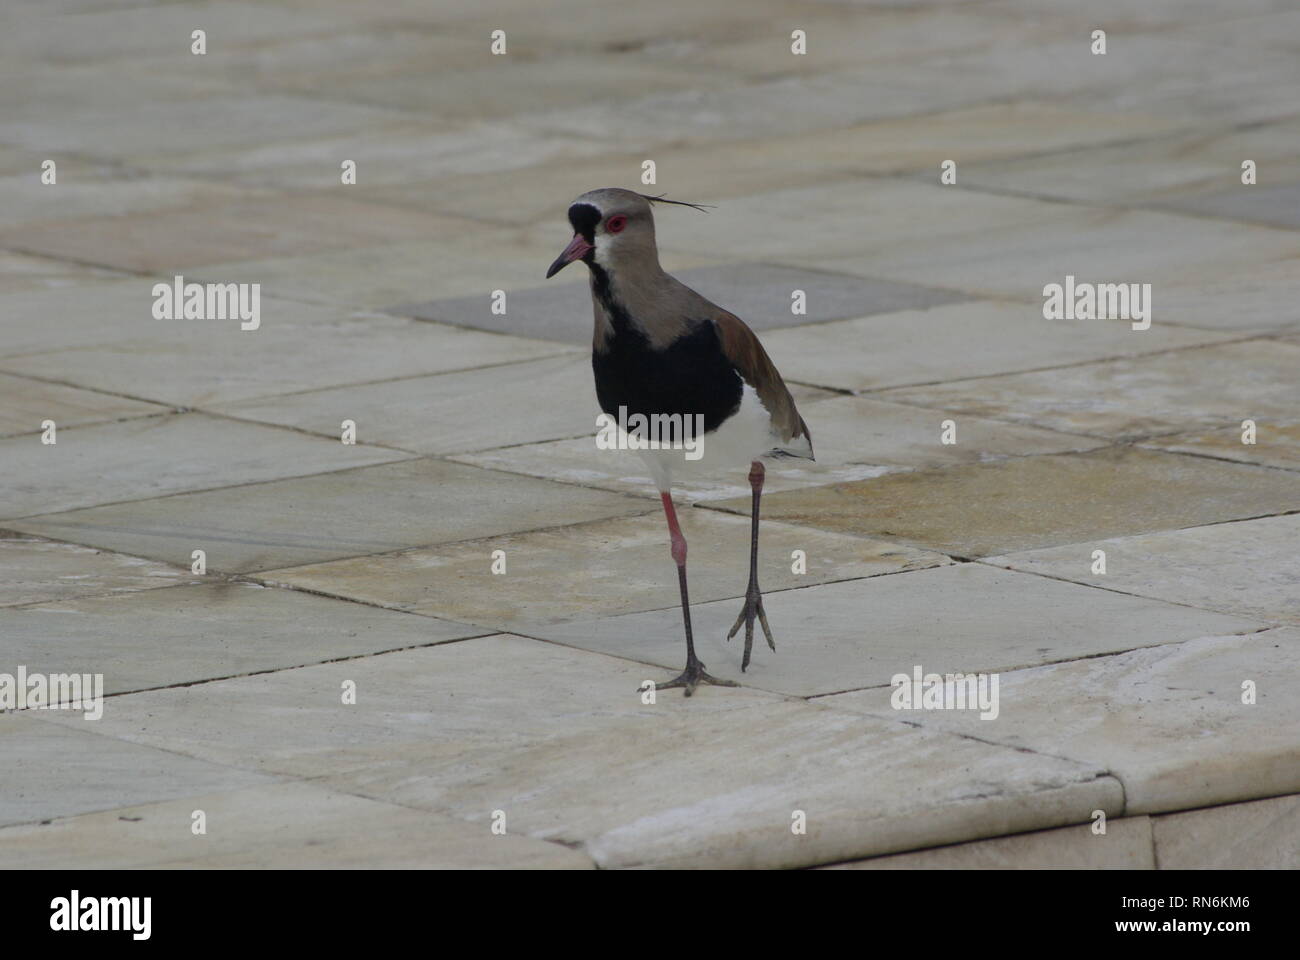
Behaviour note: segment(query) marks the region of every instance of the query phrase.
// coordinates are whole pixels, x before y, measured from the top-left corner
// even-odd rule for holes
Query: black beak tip
[[[545,278],[549,279],[552,277],[567,265],[567,262],[561,257],[552,263],[545,274]]]

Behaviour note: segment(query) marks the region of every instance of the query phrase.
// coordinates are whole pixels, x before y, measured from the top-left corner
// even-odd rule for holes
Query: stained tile
[[[96,392],[0,373],[0,437],[42,432],[43,420],[53,420],[57,427],[61,427],[155,415],[167,412],[167,407]]]
[[[432,460],[414,460],[284,481],[143,500],[7,523],[13,529],[189,566],[192,550],[205,549],[209,570],[247,572],[491,536],[654,510],[654,502]],[[280,469],[293,469],[282,448],[275,461]]]
[[[1256,420],[1248,418],[1254,421],[1254,443],[1243,443],[1250,428],[1241,423],[1219,429],[1201,430],[1160,438],[1144,445],[1151,448],[1198,455],[1233,461],[1252,463],[1300,471],[1300,421]]]
[[[506,629],[530,622],[596,618],[633,611],[673,607],[677,601],[677,580],[662,514],[643,515],[384,555],[267,572],[260,579],[401,609]],[[882,543],[768,522],[760,533],[760,582],[770,590],[947,564],[945,556]],[[678,517],[690,547],[691,595],[693,602],[743,596],[748,576],[750,520],[698,510],[681,510]],[[503,553],[504,574],[493,573],[497,550]],[[795,573],[795,551],[803,551],[804,573]]]
[[[1273,622],[1300,623],[1300,557],[1295,549],[1300,540],[1300,514],[1293,514],[1062,546],[989,558],[988,563],[1133,594]],[[1105,551],[1106,574],[1092,574],[1095,550]]]
[[[999,462],[883,476],[870,480],[775,493],[763,501],[765,517],[856,535],[883,537],[955,555],[976,557],[1286,512],[1300,508],[1300,484],[1293,473],[1127,448],[1111,448],[1087,453],[1027,457]],[[722,509],[748,512],[748,503],[737,499],[713,504]]]
[[[1101,766],[1124,782],[1127,814],[1157,813],[1300,791],[1300,748],[1293,733],[1300,718],[1300,633],[1293,627],[1242,636],[1209,636],[1134,650],[1127,653],[1002,673],[999,686],[1000,712],[996,721],[984,721],[971,711],[947,710],[912,711],[907,714],[924,728],[950,731]],[[898,716],[890,707],[889,688],[851,693],[818,701],[879,716]],[[1254,702],[1246,703],[1243,687],[1248,680],[1256,690]]]
[[[0,535],[0,606],[56,600],[70,600],[78,597],[130,592],[199,581],[187,570],[137,558],[68,544],[10,535]]]
[[[1164,354],[952,383],[941,383],[888,391],[881,397],[1038,426],[1127,440],[1193,429],[1235,428],[1239,446],[1243,419],[1254,419],[1259,424],[1286,423],[1300,408],[1300,384],[1294,374],[1300,367],[1300,347],[1259,340],[1172,351]],[[1264,446],[1280,440],[1265,429]],[[1250,459],[1251,450],[1234,459]]]

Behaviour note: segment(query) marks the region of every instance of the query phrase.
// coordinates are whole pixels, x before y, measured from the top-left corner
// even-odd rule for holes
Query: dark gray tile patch
[[[1274,185],[1240,185],[1222,192],[1174,200],[1161,205],[1174,210],[1296,229],[1300,229],[1300,182]]]
[[[965,299],[961,294],[900,282],[756,263],[743,263],[679,271],[676,277],[756,328],[760,330],[859,317],[908,309],[921,309]],[[482,330],[570,343],[587,344],[591,338],[592,310],[587,284],[569,282],[508,292],[506,315],[493,314],[490,293],[393,307],[386,312]],[[792,290],[805,291],[807,314],[791,314]]]

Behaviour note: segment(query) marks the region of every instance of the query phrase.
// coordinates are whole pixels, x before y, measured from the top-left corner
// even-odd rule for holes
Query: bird
[[[756,618],[773,653],[776,649],[757,578],[760,505],[765,476],[764,457],[814,458],[810,432],[778,370],[753,331],[740,319],[665,272],[659,261],[652,207],[666,202],[703,210],[703,205],[616,188],[600,188],[579,195],[566,210],[573,237],[546,272],[547,280],[577,260],[587,265],[594,316],[592,364],[598,403],[607,416],[633,423],[636,413],[650,421],[670,424],[675,447],[639,450],[659,492],[669,532],[670,554],[677,567],[687,658],[683,672],[655,689],[681,688],[690,697],[699,685],[738,686],[707,673],[694,648],[686,568],[687,546],[672,499],[673,477],[684,473],[747,465],[752,499],[750,569],[744,604],[727,637],[729,642],[743,623],[745,632],[742,673],[750,664]],[[691,423],[703,428],[696,461],[684,455]]]

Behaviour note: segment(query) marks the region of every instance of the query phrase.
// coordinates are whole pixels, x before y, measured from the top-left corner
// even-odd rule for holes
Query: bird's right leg
[[[686,696],[691,696],[699,683],[727,686],[738,686],[734,682],[715,678],[705,672],[704,667],[695,654],[690,615],[686,568],[687,543],[680,529],[670,493],[662,492],[661,497],[670,533],[672,556],[677,566],[687,650],[687,661],[685,670],[677,677],[665,683],[656,685],[658,690],[683,687]]]

